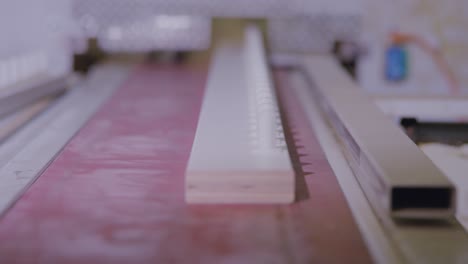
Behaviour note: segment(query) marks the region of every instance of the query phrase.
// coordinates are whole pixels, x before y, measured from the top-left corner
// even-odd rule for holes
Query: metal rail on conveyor
[[[300,120],[304,115],[294,94],[289,93],[289,84],[277,75],[280,94],[287,95],[282,107],[297,141],[295,166],[303,170],[296,175],[297,201],[290,205],[212,205],[208,206],[188,205],[184,202],[184,173],[194,136],[207,75],[207,62],[180,66],[160,65],[140,65],[123,85],[113,82],[120,87],[90,120],[86,122],[21,197],[8,207],[0,220],[0,263],[9,263],[17,259],[34,260],[38,263],[62,262],[87,263],[91,262],[110,263],[120,262],[145,263],[218,263],[226,262],[281,263],[371,263],[371,257],[336,179],[310,127]],[[41,133],[14,157],[20,158],[28,153],[36,156],[48,151],[46,142],[54,142],[56,134],[48,130]],[[58,117],[54,123],[55,128],[63,127],[69,119]],[[100,75],[100,85],[106,83],[108,75]],[[8,165],[4,168],[13,169],[13,164]]]
[[[289,78],[306,113],[306,119],[313,127],[338,178],[363,234],[366,238],[375,258],[378,263],[384,262],[391,263],[397,262],[410,263],[462,263],[467,261],[468,239],[466,232],[454,217],[449,217],[433,219],[402,219],[387,211],[388,207],[383,206],[368,193],[369,183],[363,183],[364,180],[373,181],[368,178],[362,178],[361,171],[356,169],[356,161],[353,156],[350,156],[348,143],[342,141],[350,138],[336,130],[337,120],[330,116],[330,110],[343,111],[343,108],[338,107],[329,109],[328,98],[319,94],[316,90],[322,90],[323,93],[334,93],[338,90],[343,89],[347,90],[340,95],[349,101],[340,101],[342,105],[347,102],[355,102],[349,93],[358,93],[348,79],[331,58],[317,57],[312,57],[308,59],[322,62],[304,70],[299,67]],[[382,240],[381,228],[383,228],[387,238],[392,240],[396,254],[391,254],[391,247]],[[362,106],[356,106],[357,112],[349,110],[346,115],[341,112],[340,117],[352,115],[358,113]],[[345,126],[355,119],[351,118],[344,122]],[[394,255],[400,260],[394,261],[389,259]],[[360,137],[360,143],[364,142],[370,135],[364,138]],[[368,127],[373,122],[362,124]],[[394,150],[396,144],[388,149]],[[368,209],[371,204],[374,210]],[[386,150],[382,149],[379,156]],[[362,113],[364,118],[368,113]],[[341,96],[334,94],[335,98]],[[370,133],[377,131],[371,129]],[[334,78],[329,78],[331,73]],[[357,131],[352,131],[352,136]],[[416,214],[411,217],[421,216]],[[319,71],[317,67],[323,67]],[[441,217],[437,213],[435,217]],[[376,216],[379,219],[376,224]],[[385,117],[381,116],[386,123]],[[332,101],[337,104],[336,100]]]
[[[11,86],[4,88],[0,91],[0,117],[15,111],[44,97],[61,93],[69,87],[67,81],[69,76],[52,77],[41,75],[40,76],[19,82]]]
[[[349,162],[370,202],[378,214],[385,218],[389,216],[402,219],[449,219],[454,216],[455,206],[455,188],[445,175],[422,152],[404,133],[387,118],[338,66],[331,57],[321,56],[309,56],[304,61],[304,70],[311,79],[317,100],[331,123],[343,144]]]

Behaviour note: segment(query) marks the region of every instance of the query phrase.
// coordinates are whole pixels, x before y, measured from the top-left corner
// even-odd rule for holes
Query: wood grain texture
[[[294,173],[285,143],[283,128],[279,114],[276,97],[266,60],[260,30],[251,24],[245,31],[245,37],[228,41],[224,39],[218,43],[214,53],[208,76],[207,86],[189,162],[186,174],[186,202],[191,203],[290,203],[294,200]]]
[[[37,181],[0,222],[0,263],[192,263],[371,263],[369,255],[330,167],[309,127],[300,121],[302,115],[297,107],[290,108],[288,115],[294,116],[294,130],[301,135],[308,135],[301,143],[301,161],[313,174],[304,177],[304,183],[309,192],[309,198],[287,206],[259,205],[228,206],[186,205],[184,201],[184,175],[196,127],[207,70],[178,67],[145,66],[133,75],[128,81],[68,145]],[[288,100],[288,107],[297,104],[293,97]],[[281,89],[288,90],[287,83]]]

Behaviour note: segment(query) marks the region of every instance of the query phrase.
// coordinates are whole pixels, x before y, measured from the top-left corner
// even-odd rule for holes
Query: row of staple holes
[[[285,148],[285,143],[278,107],[276,105],[276,98],[272,88],[272,84],[267,69],[267,65],[264,56],[263,50],[255,48],[260,46],[251,43],[255,37],[257,42],[260,42],[257,38],[261,37],[260,33],[255,34],[253,29],[248,28],[246,39],[246,46],[247,46],[245,54],[246,58],[249,90],[249,97],[251,113],[251,129],[253,132],[253,142],[256,147],[261,139],[267,139],[266,146],[270,148],[272,143],[274,148]],[[265,118],[273,120],[271,124],[266,123],[273,126],[273,136],[266,133],[272,133],[269,128],[261,134],[262,138],[259,138],[259,126],[261,126],[259,116],[264,114],[268,115]]]
[[[40,73],[46,71],[47,64],[47,60],[46,55],[42,52],[32,52],[17,56],[13,56],[9,58],[0,61],[0,89],[6,88],[19,82],[30,78],[35,75]]]

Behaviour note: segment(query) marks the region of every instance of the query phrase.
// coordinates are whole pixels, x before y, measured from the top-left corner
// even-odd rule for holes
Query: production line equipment
[[[103,1],[71,1],[61,5],[50,1],[51,8],[33,8],[31,13],[54,12],[81,29],[81,35],[71,28],[59,34],[33,35],[34,39],[47,38],[43,46],[27,47],[31,56],[16,56],[0,45],[0,97],[0,263],[390,263],[468,263],[468,236],[456,217],[458,184],[453,183],[418,147],[414,142],[351,77],[327,51],[334,39],[347,37],[359,14],[352,6],[335,11],[317,1],[293,1],[289,6],[280,1],[241,1],[237,4],[224,1]],[[95,62],[86,74],[72,71],[73,57],[61,44],[71,31],[75,45],[93,40],[98,45],[80,51],[80,62]],[[19,15],[25,12],[20,5],[1,3],[0,8]],[[43,30],[41,23],[31,23],[21,30]],[[175,51],[177,60],[167,60],[166,55]],[[12,55],[3,61],[2,53]],[[8,30],[0,25],[0,33]]]

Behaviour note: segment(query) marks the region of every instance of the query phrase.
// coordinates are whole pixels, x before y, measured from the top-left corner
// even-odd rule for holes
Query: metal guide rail
[[[49,77],[45,76],[41,76],[20,82],[12,86],[6,88],[0,92],[0,116],[13,112],[44,97],[52,95],[56,95],[68,88],[68,78],[71,76]]]
[[[111,95],[115,89],[128,75],[131,67],[115,66],[108,64],[97,67],[85,82],[72,89],[61,98],[46,112],[25,126],[0,146],[0,216],[4,215],[7,211],[44,170],[65,145],[85,123]],[[23,95],[29,99],[49,94],[64,86],[65,78],[44,83],[39,86],[25,90],[32,92]],[[17,93],[11,95],[16,99]]]
[[[305,111],[309,123],[314,129],[324,150],[352,210],[358,224],[376,263],[465,263],[468,256],[468,237],[465,230],[454,218],[442,219],[409,219],[393,217],[389,214],[375,209],[376,203],[371,203],[369,196],[365,197],[367,186],[361,184],[362,179],[354,168],[345,143],[341,142],[342,136],[337,133],[326,112],[321,109],[323,98],[318,97],[316,91],[317,85],[311,82],[308,72],[299,72],[292,73],[290,79]]]
[[[395,218],[408,219],[448,219],[453,217],[455,208],[455,190],[453,185],[442,173],[400,129],[391,122],[359,89],[353,82],[338,66],[331,57],[319,56],[309,56],[304,61],[303,69],[315,85],[314,93],[343,144],[348,161],[373,208],[384,218],[389,215]]]

